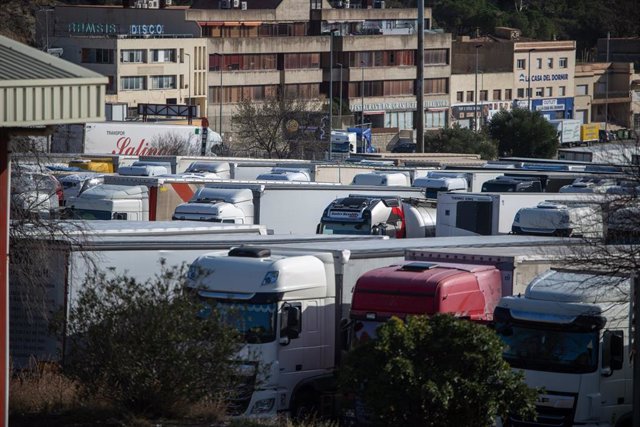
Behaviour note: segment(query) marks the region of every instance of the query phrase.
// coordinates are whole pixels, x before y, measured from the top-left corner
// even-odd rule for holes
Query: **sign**
[[[566,73],[562,74],[546,74],[542,75],[542,74],[531,75],[531,82],[541,82],[560,81],[564,81],[569,80],[569,74]],[[519,82],[528,82],[528,76],[522,72],[519,76]]]
[[[119,26],[116,24],[92,23],[93,22],[73,22],[68,25],[68,32],[74,34],[119,34]]]
[[[68,32],[71,34],[98,35],[103,35],[120,34],[124,33],[118,24],[89,22],[73,22],[68,25]],[[132,24],[127,27],[128,34],[138,36],[165,34],[165,26],[161,24]]]
[[[406,102],[389,102],[364,104],[364,111],[397,111],[416,110],[417,106],[417,101],[408,101]],[[424,101],[423,105],[425,109],[430,108],[444,108],[449,107],[449,101],[445,99],[438,100],[430,100]],[[357,103],[350,105],[350,110],[353,112],[362,112],[362,107],[361,103]]]

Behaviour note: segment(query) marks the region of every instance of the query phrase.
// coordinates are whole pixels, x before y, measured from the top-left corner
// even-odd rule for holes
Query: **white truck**
[[[238,247],[230,251],[218,252],[201,256],[192,263],[189,270],[187,286],[212,308],[222,310],[235,309],[237,315],[247,322],[237,322],[246,345],[238,355],[253,355],[252,360],[243,360],[243,371],[254,392],[229,403],[233,414],[248,416],[274,416],[278,413],[287,411],[295,415],[315,410],[324,415],[334,409],[335,378],[334,371],[340,360],[342,351],[346,349],[351,295],[357,279],[364,273],[377,267],[403,260],[406,249],[416,247],[433,248],[512,245],[532,246],[558,243],[559,239],[524,236],[491,236],[479,237],[437,238],[308,243],[281,245],[264,245],[257,247]]]
[[[317,232],[321,234],[348,234],[371,235],[385,235],[390,237],[401,238],[434,237],[435,233],[436,217],[436,204],[434,199],[426,199],[404,198],[394,196],[364,195],[352,194],[347,197],[334,200],[324,209]]]
[[[592,238],[603,236],[603,215],[600,205],[593,200],[593,203],[564,201],[544,201],[533,207],[522,207],[515,215],[512,226],[512,234],[532,234],[566,236]]]
[[[436,237],[452,236],[487,235],[506,233],[511,233],[515,214],[522,206],[533,206],[540,202],[548,200],[581,200],[586,196],[578,194],[572,195],[564,193],[528,193],[440,193],[438,196],[436,222]]]
[[[352,181],[352,185],[386,186],[411,186],[411,179],[409,173],[405,172],[377,171],[371,171],[373,172],[362,173],[355,175]]]
[[[184,203],[177,206],[172,218],[174,220],[190,220],[237,224],[254,224],[254,217],[253,192],[248,188],[241,189],[209,188],[205,187],[198,189],[194,195],[188,203]]]
[[[259,174],[256,178],[256,180],[265,180],[286,181],[307,182],[311,182],[310,178],[309,171],[304,169],[289,168],[275,167],[277,168],[272,168],[270,172],[266,173]]]
[[[564,270],[551,270],[531,281],[523,297],[503,297],[494,311],[495,330],[505,344],[503,358],[515,369],[524,373],[526,383],[529,387],[542,389],[536,404],[537,416],[536,420],[523,420],[512,417],[507,421],[510,426],[567,426],[580,425],[598,427],[630,427],[632,407],[632,362],[631,351],[630,284],[627,278],[604,273]]]
[[[439,192],[465,192],[469,191],[469,183],[467,179],[468,175],[467,173],[457,172],[433,171],[429,171],[425,177],[416,177],[411,186],[425,188],[426,196],[428,198],[436,199]]]
[[[389,187],[357,186],[326,183],[270,181],[218,181],[206,184],[207,190],[203,190],[201,198],[194,193],[188,203],[199,203],[200,205],[192,208],[184,205],[176,207],[172,217],[178,219],[191,209],[198,210],[198,219],[206,221],[229,221],[233,220],[237,223],[247,223],[248,219],[243,220],[237,215],[249,206],[248,201],[244,202],[245,196],[232,196],[232,193],[218,194],[211,192],[216,189],[233,190],[251,190],[253,194],[253,222],[265,225],[276,234],[311,234],[316,233],[321,214],[326,207],[337,198],[347,197],[354,192],[373,193],[383,196],[399,196],[405,198],[423,198],[423,191],[418,188],[393,186]],[[234,209],[229,206],[231,197],[236,197],[237,203],[243,203]],[[207,198],[211,198],[210,207],[202,206],[203,201]]]
[[[73,141],[66,138],[53,138],[51,152],[69,152],[91,154],[146,155],[169,153],[176,154],[190,155],[201,154],[203,134],[206,142],[205,153],[210,156],[214,147],[219,146],[222,142],[220,135],[210,129],[199,126],[143,122],[112,122],[85,123],[81,141]]]
[[[357,135],[355,132],[351,132],[344,130],[331,130],[331,141],[332,153],[349,155],[350,154],[355,154],[357,151]]]

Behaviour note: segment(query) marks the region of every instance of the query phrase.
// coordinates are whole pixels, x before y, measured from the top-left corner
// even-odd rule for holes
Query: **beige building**
[[[633,63],[628,62],[610,63],[596,62],[598,63],[585,63],[576,65],[575,88],[576,118],[582,119],[584,123],[596,122],[609,123],[624,127],[634,127],[633,94],[632,87],[636,76],[633,69]]]
[[[70,6],[57,6],[53,15],[44,11],[39,16],[39,41],[53,53],[108,77],[106,103],[125,104],[134,112],[139,104],[189,104],[198,106],[200,116],[207,116],[207,59],[205,39],[193,36],[200,30],[197,24],[184,21],[184,8],[148,9],[131,9],[119,7]]]
[[[540,111],[547,119],[562,119],[573,118],[574,110],[573,102],[574,90],[573,82],[575,66],[575,41],[537,41],[521,39],[519,30],[508,28],[496,28],[496,35],[476,38],[463,37],[453,42],[451,108],[452,122],[464,127],[473,127],[473,120],[477,116],[478,126],[486,123],[496,112],[517,107]]]

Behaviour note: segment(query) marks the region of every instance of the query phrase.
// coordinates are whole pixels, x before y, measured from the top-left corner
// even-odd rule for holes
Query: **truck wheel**
[[[302,391],[296,396],[292,410],[292,417],[298,421],[308,421],[317,419],[318,415],[318,410],[316,400],[313,391],[309,390]]]

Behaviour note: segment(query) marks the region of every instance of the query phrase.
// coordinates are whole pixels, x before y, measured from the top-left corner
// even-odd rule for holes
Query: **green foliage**
[[[203,305],[194,297],[181,291],[181,279],[186,276],[184,268],[168,268],[163,266],[154,279],[141,284],[128,276],[109,277],[100,273],[88,278],[80,290],[77,301],[70,309],[67,332],[69,353],[67,369],[89,390],[131,412],[151,416],[178,416],[191,402],[216,401],[228,390],[233,388],[233,375],[229,360],[238,347],[235,334],[218,323],[215,316],[204,319],[196,315]]]
[[[348,389],[357,390],[367,407],[372,409],[372,416],[375,424],[383,426],[397,425],[439,427],[454,427],[470,425],[481,427],[493,425],[496,417],[511,413],[526,417],[534,416],[537,391],[527,388],[520,374],[514,372],[502,358],[502,342],[493,331],[483,326],[445,314],[439,314],[429,318],[422,316],[409,317],[405,323],[395,317],[378,328],[378,338],[361,345],[350,352],[340,374],[341,384]]]
[[[427,133],[424,138],[425,144],[425,152],[460,153],[479,154],[481,158],[486,160],[495,159],[497,154],[497,145],[494,141],[490,140],[484,132],[474,132],[472,129],[462,128],[456,123],[454,126],[434,133]]]
[[[555,156],[558,148],[557,130],[538,112],[534,112],[524,109],[517,108],[511,111],[501,111],[494,115],[488,126],[488,131],[491,138],[498,141],[499,154],[505,156],[529,157],[538,158],[551,158]]]

